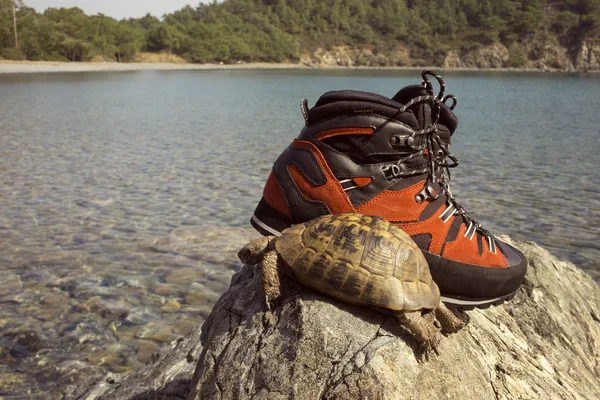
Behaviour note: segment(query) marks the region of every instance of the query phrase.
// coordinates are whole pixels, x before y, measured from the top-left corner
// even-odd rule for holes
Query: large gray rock
[[[300,293],[287,298],[275,311],[273,321],[263,311],[264,307],[256,272],[248,267],[235,278],[231,291],[222,297],[204,326],[202,333],[204,348],[188,399],[403,399],[459,398],[464,399],[498,399],[531,398],[557,399],[574,398],[600,398],[600,290],[591,278],[570,264],[559,261],[535,244],[519,243],[520,247],[532,261],[523,289],[513,301],[501,307],[468,312],[470,322],[466,329],[445,339],[439,349],[440,355],[423,362],[415,353],[416,342],[398,327],[393,317],[323,298],[318,294]]]
[[[309,291],[294,289],[271,314],[265,312],[258,271],[248,266],[233,277],[230,289],[219,300],[203,327],[199,339],[197,330],[186,337],[188,345],[171,349],[170,359],[146,366],[146,372],[133,374],[102,397],[108,399],[154,399],[158,398],[219,399],[501,399],[600,399],[600,289],[591,278],[572,264],[560,261],[533,243],[520,242],[515,244],[529,257],[530,266],[524,285],[512,302],[485,310],[473,310],[465,314],[471,320],[465,329],[444,339],[439,348],[439,355],[433,354],[428,361],[420,356],[415,340],[397,325],[393,317],[363,308],[351,306]],[[198,357],[198,365],[192,379],[189,364]],[[172,380],[164,379],[167,370]]]

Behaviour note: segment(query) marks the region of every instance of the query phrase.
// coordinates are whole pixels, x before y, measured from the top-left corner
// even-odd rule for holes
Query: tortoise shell
[[[407,233],[382,218],[355,213],[322,216],[303,224],[295,225],[283,231],[275,244],[277,253],[299,282],[320,292],[354,304],[383,307],[393,310],[406,310],[433,309],[440,304],[440,293],[437,285],[433,282],[426,259],[418,247]]]

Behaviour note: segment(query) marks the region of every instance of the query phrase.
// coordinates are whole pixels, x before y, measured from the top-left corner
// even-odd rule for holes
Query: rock
[[[165,277],[165,282],[173,284],[187,284],[191,283],[204,276],[204,271],[196,268],[178,268],[169,272]]]
[[[157,343],[150,341],[140,341],[140,344],[137,353],[138,360],[144,363],[150,361],[153,354],[161,348]]]
[[[177,339],[177,335],[174,334],[171,328],[167,325],[161,322],[151,322],[137,329],[135,337],[141,339],[151,339],[163,343],[170,342]]]
[[[175,284],[156,283],[151,286],[151,290],[156,294],[162,296],[168,296],[172,295],[177,292],[176,291],[177,288]]]
[[[22,389],[28,385],[32,384],[32,378],[27,374],[21,373],[4,372],[0,374],[0,394],[8,396],[16,396],[12,398],[14,398],[23,393],[19,393]]]
[[[376,49],[360,48],[356,48],[345,46],[334,46],[330,49],[317,48],[311,55],[306,54],[301,57],[300,62],[306,65],[322,67],[339,67],[337,66],[349,67],[370,66],[368,67],[391,66],[403,66],[408,64],[410,60],[410,52],[408,48],[400,46],[393,50],[388,50],[384,53]]]
[[[466,40],[462,47],[449,48],[443,52],[422,59],[418,58],[419,52],[397,43],[393,49],[356,47],[345,45],[332,46],[328,48],[318,48],[300,55],[299,63],[306,66],[319,68],[358,67],[382,67],[403,66],[414,67],[426,65],[440,67],[444,69],[493,69],[516,68],[522,70],[561,71],[600,71],[600,39],[591,37],[578,41],[573,41],[569,44],[562,43],[556,35],[546,30],[540,30],[528,35],[511,44],[523,49],[523,64],[516,66],[510,64],[510,50],[506,47],[511,41],[486,44]]]
[[[185,303],[191,305],[198,305],[215,304],[221,295],[207,289],[207,287],[203,284],[195,282],[189,286],[188,292],[184,294]]]
[[[134,326],[122,325],[117,327],[115,325],[110,327],[113,329],[116,336],[121,343],[127,343],[135,338],[137,333],[140,328],[139,326]]]
[[[590,71],[594,70],[596,71],[600,70],[600,39],[587,39],[582,42],[578,53],[576,57],[575,64],[577,69],[583,71]]]
[[[65,339],[71,341],[79,343],[81,345],[95,345],[103,343],[108,343],[114,341],[114,332],[110,328],[106,326],[106,322],[99,318],[93,314],[89,314],[84,316],[82,315],[80,320],[69,325],[64,332]]]
[[[122,346],[117,344],[106,347],[106,348],[97,350],[91,353],[87,356],[87,360],[94,365],[114,365],[119,363],[122,361],[122,357],[120,353],[122,352]]]
[[[181,304],[176,300],[178,299],[172,299],[168,301],[167,301],[165,305],[161,307],[161,311],[163,312],[172,313],[177,311],[181,308]]]
[[[43,347],[42,342],[38,334],[34,331],[26,331],[24,332],[19,332],[15,334],[14,343],[10,349],[10,353],[12,357],[18,358],[23,357],[28,357],[39,351]]]
[[[3,277],[0,283],[0,296],[10,295],[14,295],[20,291],[24,287],[20,276],[16,274],[11,272],[3,271]]]
[[[221,281],[217,280],[207,280],[204,285],[207,289],[213,292],[218,293],[222,293],[227,289],[228,285]]]
[[[74,388],[76,384],[82,387],[89,387],[91,383],[95,383],[98,379],[99,376],[105,376],[101,368],[80,360],[66,360],[58,364],[54,362],[49,364],[49,366],[45,369],[50,371],[41,371],[47,376],[52,377],[49,379],[56,379],[56,385],[61,388],[70,387]],[[109,373],[108,376],[111,377],[115,374]]]
[[[132,305],[127,302],[123,300],[116,300],[112,301],[101,302],[101,313],[102,317],[111,320],[116,320],[125,315],[132,309]]]
[[[96,394],[103,383],[78,392],[87,394],[81,399],[153,399],[158,398],[189,399],[394,399],[398,398],[497,399],[539,398],[548,399],[583,399],[600,398],[600,289],[590,277],[570,263],[559,261],[534,243],[520,241],[517,245],[527,256],[531,263],[523,286],[512,301],[490,309],[468,311],[469,324],[460,332],[444,338],[437,354],[426,360],[420,357],[416,341],[396,323],[393,317],[365,308],[351,306],[306,290],[294,289],[271,314],[265,312],[258,271],[247,265],[232,278],[230,289],[220,299],[200,331],[198,327],[180,341],[161,351],[152,362],[111,388],[102,396]],[[195,374],[191,377],[190,361],[199,358]]]
[[[335,49],[328,51],[322,48],[319,48],[315,51],[314,56],[320,66],[336,66],[341,64],[341,61],[339,51]],[[344,57],[347,66],[351,65],[345,57]]]
[[[188,304],[193,305],[204,304],[206,300],[206,295],[204,291],[196,290],[192,290],[192,291],[186,294],[185,297],[185,302]]]
[[[145,324],[150,321],[154,320],[159,319],[159,315],[146,307],[136,307],[130,311],[125,319],[127,323],[135,325],[141,325]]]
[[[212,308],[208,305],[198,305],[194,306],[183,306],[181,310],[182,314],[184,314],[195,319],[195,320],[199,320],[204,321],[211,314]]]
[[[51,293],[46,295],[41,298],[40,303],[44,305],[48,305],[50,306],[57,305],[61,305],[68,304],[68,297],[61,294],[55,294]]]
[[[528,56],[528,61],[526,65],[529,69],[551,70],[573,71],[574,67],[569,56],[568,48],[562,47],[556,37],[547,35],[543,32],[538,32],[522,42]]]
[[[509,51],[502,43],[493,43],[486,46],[478,47],[465,53],[463,56],[463,66],[473,68],[503,68],[509,59]]]
[[[185,319],[179,319],[172,323],[171,326],[173,330],[174,333],[183,336],[187,335],[189,332],[193,330],[196,325],[196,324],[192,322]]]
[[[434,59],[422,60],[411,57],[411,50],[400,45],[394,50],[379,51],[365,48],[356,48],[348,46],[333,46],[329,49],[318,48],[310,54],[302,54],[299,63],[313,67],[352,67],[367,66],[371,67],[388,66],[403,66],[438,65],[445,69],[500,69],[509,67],[510,52],[506,46],[498,41],[487,45],[477,44],[469,48],[460,48],[448,49],[442,60]],[[528,70],[538,70],[583,71],[600,70],[600,39],[587,38],[579,44],[567,47],[563,46],[555,35],[540,31],[525,37],[518,42],[525,52],[524,64],[517,68]],[[574,59],[571,54],[575,55]]]
[[[90,400],[101,399],[105,400],[158,399],[184,399],[202,350],[200,339],[201,326],[196,326],[187,336],[165,346],[153,355],[150,362],[122,380],[122,375],[109,374],[96,382],[67,387],[63,395],[63,400]]]
[[[459,52],[455,50],[450,50],[446,55],[446,56],[443,62],[442,67],[444,69],[449,69],[462,68],[463,66]]]
[[[306,292],[286,298],[276,311],[272,322],[265,314],[256,273],[247,266],[234,280],[230,291],[223,296],[204,325],[201,338],[204,348],[188,399],[235,398],[359,399],[408,398],[420,399],[441,398],[479,399],[484,398],[540,398],[551,399],[600,397],[600,290],[591,278],[571,264],[558,261],[544,250],[533,244],[522,243],[518,246],[530,257],[531,266],[525,284],[513,301],[500,307],[468,312],[471,321],[466,329],[442,341],[440,355],[421,363],[414,353],[415,341],[399,328],[392,317],[324,298]]]

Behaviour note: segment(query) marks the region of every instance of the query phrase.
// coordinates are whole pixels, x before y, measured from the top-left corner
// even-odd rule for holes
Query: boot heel
[[[291,226],[291,221],[286,217],[273,208],[262,198],[261,199],[250,221],[252,226],[264,236],[279,236],[283,230]]]

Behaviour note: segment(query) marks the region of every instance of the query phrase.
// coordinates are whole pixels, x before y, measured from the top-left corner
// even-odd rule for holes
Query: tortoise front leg
[[[261,263],[262,283],[266,298],[266,304],[268,309],[270,309],[272,304],[281,297],[281,287],[280,274],[278,262],[278,254],[273,250],[266,253]]]
[[[396,311],[395,314],[401,325],[407,328],[412,335],[424,346],[427,355],[431,350],[435,350],[441,340],[441,336],[439,332],[431,322],[424,318],[422,316],[420,311],[409,312],[401,311]]]

